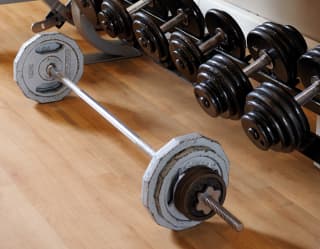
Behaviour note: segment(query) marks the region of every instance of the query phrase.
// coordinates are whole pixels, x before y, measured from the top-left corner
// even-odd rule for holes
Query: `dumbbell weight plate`
[[[44,103],[55,102],[61,100],[70,93],[70,89],[50,77],[47,72],[47,68],[50,64],[54,64],[64,75],[74,82],[78,82],[82,76],[83,70],[83,55],[78,45],[71,39],[63,35],[56,33],[44,33],[35,35],[32,39],[23,44],[16,57],[14,63],[14,78],[19,86],[27,97],[39,103]]]
[[[311,85],[314,76],[320,76],[320,46],[318,46],[313,49],[309,51],[302,56],[301,57],[298,62],[298,74],[304,86],[307,87]],[[319,94],[316,98],[320,101],[320,96]]]
[[[292,96],[279,86],[269,83],[264,83],[248,95],[245,110],[246,114],[242,118],[242,125],[249,138],[251,139],[256,146],[263,150],[271,149],[276,151],[285,152],[290,152],[299,147],[305,136],[310,130],[308,122],[300,106],[293,100]]]
[[[288,65],[288,70],[289,78],[291,82],[285,82],[286,84],[291,86],[295,86],[297,82],[293,79],[296,79],[296,62],[299,56],[297,56],[293,55],[298,51],[293,51],[294,48],[291,46],[289,41],[282,29],[279,27],[270,22],[266,22],[261,28],[266,32],[269,37],[278,45],[278,48],[280,48],[279,53],[281,53],[283,57],[286,61],[286,65]]]
[[[296,53],[300,55],[305,54],[308,48],[306,41],[300,32],[294,27],[290,25],[286,25],[284,26],[287,31],[286,33],[288,38],[291,42],[291,43],[294,47],[294,50],[298,52]]]
[[[120,34],[118,38],[123,39],[130,41],[134,38],[133,37],[131,26],[132,25],[131,18],[130,14],[127,12],[125,8],[119,1],[115,0],[108,0],[102,2],[102,6],[101,8],[104,13],[104,16],[108,19],[104,20],[106,24],[105,25],[108,31],[108,33],[112,38],[117,37],[119,33]],[[128,32],[123,32],[124,30]],[[118,22],[115,21],[118,20]]]
[[[229,162],[225,154],[220,145],[216,142],[203,137],[198,134],[190,134],[185,136],[179,137],[172,140],[162,148],[152,160],[149,165],[143,177],[142,198],[144,204],[154,219],[158,224],[173,230],[183,230],[200,224],[200,221],[190,220],[177,210],[174,204],[174,192],[179,180],[185,172],[195,167],[206,167],[216,172],[223,180],[225,185],[228,185]]]
[[[194,41],[188,36],[180,32],[175,32],[171,35],[169,48],[172,60],[175,64],[179,72],[189,80],[193,81],[198,71],[198,68],[204,59],[204,57],[202,53],[199,49],[195,41]]]
[[[281,45],[274,39],[263,29],[263,25],[261,25],[252,30],[248,35],[247,40],[248,48],[250,52],[254,59],[257,59],[260,55],[262,50],[263,51],[269,52],[273,60],[273,66],[270,70],[272,71],[271,75],[284,83],[293,81],[290,77],[290,68],[288,60],[289,57],[284,54],[285,51],[281,48]]]
[[[205,17],[205,21],[208,31],[212,37],[216,32],[218,28],[225,32],[226,36],[226,40],[217,47],[224,51],[225,51],[231,55],[241,59],[245,58],[246,48],[246,42],[245,37],[240,27],[236,21],[227,13],[221,10],[212,9],[207,12]]]
[[[160,29],[158,25],[151,17],[146,14],[142,12],[138,12],[133,15],[133,28],[136,39],[140,46],[146,54],[152,58],[156,61],[163,64],[167,63],[170,57],[168,50],[168,42],[166,37],[164,33]]]
[[[195,95],[199,103],[206,112],[211,116],[215,117],[219,116],[230,119],[239,119],[243,113],[243,109],[245,104],[245,99],[248,93],[252,91],[252,87],[247,77],[243,73],[239,67],[228,58],[222,55],[216,55],[200,66],[197,82],[201,84],[196,85],[194,89]],[[209,100],[214,101],[210,103],[202,103],[202,97]],[[206,87],[211,89],[210,93],[207,93]]]
[[[298,31],[294,28],[288,25],[286,26],[276,23],[271,22],[267,22],[263,24],[265,25],[264,26],[275,31],[276,32],[275,37],[279,40],[279,44],[281,43],[283,47],[287,50],[287,54],[289,55],[289,63],[288,63],[291,68],[292,69],[290,69],[292,82],[290,82],[290,86],[294,86],[299,82],[296,80],[297,76],[297,62],[301,55],[305,53],[307,49],[307,46],[305,41],[300,32]]]
[[[220,70],[223,77],[221,82],[217,82],[217,84],[221,84],[221,88],[224,90],[224,94],[226,94],[228,103],[227,107],[225,112],[221,114],[221,117],[234,120],[238,120],[242,115],[246,97],[248,93],[252,90],[252,86],[248,80],[242,73],[236,65],[228,58],[222,55],[217,55],[207,62],[207,64],[213,67],[216,67],[216,70]]]

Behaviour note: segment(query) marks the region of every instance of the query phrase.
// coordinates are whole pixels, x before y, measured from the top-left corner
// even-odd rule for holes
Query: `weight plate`
[[[245,103],[245,99],[247,95],[252,89],[252,87],[248,79],[240,76],[241,72],[240,68],[238,67],[228,58],[222,55],[217,55],[207,62],[208,64],[218,68],[223,76],[223,80],[220,83],[221,87],[224,91],[227,98],[228,107],[227,107],[225,112],[221,114],[221,117],[234,120],[238,120],[242,116]],[[244,88],[248,87],[249,90]]]
[[[132,41],[133,37],[132,28],[131,29],[132,23],[131,16],[127,11],[125,7],[119,2],[115,0],[103,0],[101,7],[101,11],[99,14],[99,23],[101,23],[103,28],[109,36],[114,37],[112,38],[118,37],[123,40]]]
[[[143,51],[154,60],[159,63],[166,64],[170,64],[170,57],[168,45],[168,41],[165,35],[161,30],[158,24],[148,15],[141,12],[139,12],[132,15],[133,25],[132,24],[134,34],[137,41]]]
[[[299,148],[304,139],[305,135],[309,133],[310,132],[310,128],[309,123],[301,107],[288,92],[279,86],[270,84],[267,91],[272,90],[270,94],[271,94],[271,97],[278,96],[279,103],[280,105],[284,110],[284,111],[289,117],[291,121],[292,125],[292,130],[294,134],[293,138],[298,141],[297,142],[294,146],[294,148]]]
[[[294,51],[295,49],[297,51],[297,55],[301,55],[300,56],[306,52],[308,48],[306,41],[301,33],[294,27],[290,25],[286,25],[284,26],[287,31],[286,33],[288,38],[290,42],[294,47]]]
[[[201,82],[200,85],[196,85],[194,90],[196,98],[204,110],[211,116],[215,117],[219,116],[230,119],[237,120],[241,117],[244,111],[245,100],[247,95],[252,89],[251,83],[238,66],[226,56],[220,55],[216,55],[199,67],[198,82]],[[205,84],[210,87],[210,95],[207,91],[208,87],[204,87]]]
[[[188,218],[191,220],[200,221],[204,221],[208,219],[213,216],[215,212],[209,208],[204,206],[201,208],[198,195],[204,193],[210,188],[213,192],[213,198],[222,206],[225,200],[226,194],[226,188],[224,183],[220,176],[210,169],[206,167],[200,167],[194,167],[186,171],[179,181],[176,188],[174,195],[174,201],[176,208]]]
[[[25,95],[27,97],[40,103],[47,103],[61,100],[70,93],[70,89],[52,78],[47,71],[48,65],[53,65],[70,80],[76,83],[80,80],[83,72],[83,55],[79,47],[75,41],[68,37],[59,33],[43,33],[36,35],[22,45],[14,61],[14,78],[17,83]]]
[[[196,81],[199,66],[200,66],[204,58],[202,53],[196,43],[188,36],[180,32],[174,32],[171,36],[169,43],[169,49],[172,60],[179,73],[184,77],[192,82]]]
[[[173,230],[184,230],[200,224],[200,221],[190,220],[179,211],[174,204],[174,192],[177,184],[186,171],[198,166],[206,167],[216,172],[223,180],[226,186],[228,185],[229,165],[228,159],[220,145],[216,142],[200,135],[195,133],[175,138],[159,150],[150,163],[143,177],[142,192],[142,201],[156,222],[160,225]]]
[[[283,58],[286,59],[286,65],[287,63],[289,69],[288,72],[290,74],[289,77],[292,80],[289,82],[285,82],[287,86],[288,85],[294,87],[297,83],[296,79],[297,77],[297,61],[300,56],[301,55],[297,56],[296,53],[297,52],[294,48],[290,43],[285,33],[284,32],[281,27],[282,25],[277,26],[276,24],[269,22],[265,22],[262,27],[265,31],[278,45],[282,54]]]
[[[280,128],[277,132],[283,134],[284,138],[285,139],[281,140],[281,147],[273,146],[272,149],[276,151],[287,152],[292,152],[297,144],[297,139],[294,127],[289,117],[288,112],[293,111],[285,108],[285,101],[283,101],[277,93],[277,91],[273,91],[272,84],[266,84],[262,85],[264,86],[257,89],[257,94],[259,94],[260,100],[271,110],[273,110],[272,114],[274,118],[278,123]]]
[[[315,77],[319,77],[320,79],[320,46],[317,46],[306,53],[302,56],[301,57],[298,62],[298,74],[304,86],[307,87],[311,85],[312,83],[312,78]],[[320,98],[320,96],[317,97]]]
[[[206,13],[205,20],[206,25],[209,33],[214,36],[219,29],[225,33],[226,38],[223,42],[218,45],[218,48],[242,60],[245,56],[246,50],[246,42],[245,37],[238,23],[227,13],[221,10],[211,9]]]
[[[259,87],[257,88],[248,95],[245,109],[246,113],[242,118],[242,125],[247,134],[254,144],[261,149],[266,150],[270,149],[282,152],[291,152],[299,147],[303,141],[306,134],[310,133],[310,128],[306,117],[301,108],[291,95],[279,86],[271,83],[264,83]]]
[[[299,82],[296,80],[297,76],[297,64],[298,60],[301,56],[303,54],[306,52],[307,46],[305,41],[301,33],[294,28],[288,25],[286,26],[279,24],[271,22],[266,22],[265,25],[272,29],[276,31],[277,35],[276,36],[280,38],[280,39],[286,48],[287,46],[288,52],[289,64],[291,68],[291,70],[290,70],[292,74],[291,79],[293,79],[293,81],[288,85],[293,86],[294,86]]]
[[[271,36],[267,30],[267,33],[261,24],[249,33],[247,38],[248,48],[253,58],[256,59],[260,56],[261,52],[264,51],[268,53],[272,57],[273,63],[272,68],[269,68],[268,73],[273,77],[285,83],[293,80],[289,77],[291,76],[290,69],[288,62],[288,59],[284,53],[283,49],[281,48],[281,44],[275,39]]]

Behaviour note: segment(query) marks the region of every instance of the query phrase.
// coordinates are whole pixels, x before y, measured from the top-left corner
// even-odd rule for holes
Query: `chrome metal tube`
[[[92,108],[98,113],[107,121],[110,123],[132,142],[135,144],[147,154],[152,158],[156,153],[152,147],[145,142],[135,133],[126,126],[112,114],[108,110],[95,100],[88,94],[80,88],[73,82],[69,79],[64,76],[61,72],[57,71],[54,65],[50,65],[47,70],[50,75],[63,84],[69,88],[78,96]]]

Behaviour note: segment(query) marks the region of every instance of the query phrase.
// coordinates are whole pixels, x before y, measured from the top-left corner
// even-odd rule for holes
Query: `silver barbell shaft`
[[[96,101],[88,94],[80,88],[73,82],[69,79],[64,76],[61,72],[57,71],[54,65],[49,65],[47,69],[49,74],[57,80],[62,83],[69,88],[85,102],[105,119],[109,122],[125,136],[136,145],[152,158],[156,153],[152,147],[141,139],[137,134],[132,131],[119,120],[104,107]]]

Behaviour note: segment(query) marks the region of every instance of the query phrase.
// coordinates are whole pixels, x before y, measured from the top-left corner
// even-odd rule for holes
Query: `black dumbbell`
[[[271,149],[275,151],[284,152],[291,152],[302,147],[306,138],[310,133],[310,127],[306,116],[301,107],[306,104],[316,97],[319,98],[320,90],[320,45],[314,49],[309,51],[301,57],[298,63],[298,74],[307,88],[303,91],[294,97],[281,86],[269,83],[264,83],[248,95],[245,107],[245,114],[241,119],[243,128],[247,135],[256,146],[263,150]]]
[[[307,46],[303,37],[297,30],[290,26],[286,25],[282,25],[270,22],[267,22],[259,26],[249,33],[247,41],[249,50],[252,56],[256,60],[251,64],[242,70],[235,62],[224,55],[216,55],[199,67],[197,83],[194,88],[194,92],[198,102],[201,106],[210,116],[215,117],[219,116],[230,119],[239,119],[243,114],[245,99],[248,93],[254,90],[248,78],[258,71],[262,71],[271,77],[293,87],[297,82],[297,62],[300,56],[307,50]]]
[[[161,0],[140,0],[128,6],[127,8],[117,0],[103,0],[101,6],[101,10],[99,13],[99,22],[108,35],[113,38],[118,37],[123,40],[132,41],[134,37],[132,30],[132,22],[131,15],[136,12],[140,10],[146,6],[149,5],[155,6],[161,12],[168,12],[166,7]]]
[[[205,25],[203,16],[198,6],[193,1],[185,0],[180,0],[180,8],[175,12],[170,20],[160,25],[155,22],[153,18],[141,12],[137,13],[132,16],[133,22],[133,29],[136,39],[143,51],[155,61],[164,65],[165,66],[169,66],[172,64],[170,56],[168,40],[166,36],[166,33],[177,27],[178,27],[184,30],[188,33],[196,37],[201,38],[204,36]]]
[[[212,9],[206,13],[205,20],[209,35],[210,38],[198,43],[195,40],[180,32],[174,32],[171,37],[169,43],[170,52],[172,60],[180,74],[191,81],[195,81],[196,79],[199,66],[206,60],[213,49],[217,48],[227,52],[236,57],[243,59],[245,55],[246,43],[244,34],[236,21],[227,13],[220,10]]]

